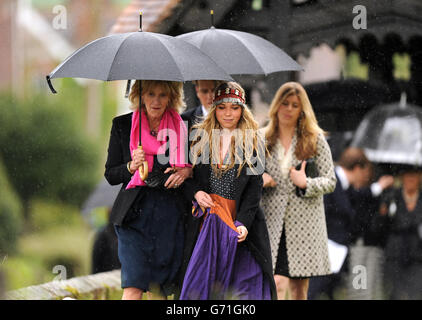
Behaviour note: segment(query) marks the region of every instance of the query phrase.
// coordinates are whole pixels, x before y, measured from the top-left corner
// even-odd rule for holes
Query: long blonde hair
[[[169,95],[169,99],[168,108],[173,109],[179,113],[186,107],[184,99],[183,84],[182,82],[166,81],[156,80],[142,80],[142,92],[143,94],[147,93],[151,89],[157,86],[161,86],[165,92],[165,93]],[[139,87],[140,81],[137,79],[131,89],[129,97],[131,104],[130,108],[133,110],[139,109]],[[144,104],[142,104],[142,108],[146,108]]]
[[[297,131],[297,142],[295,152],[296,157],[301,160],[310,158],[316,155],[318,134],[326,134],[319,126],[309,99],[307,94],[302,85],[296,82],[287,82],[280,87],[276,93],[270,105],[269,116],[270,120],[265,130],[265,135],[268,149],[270,152],[276,143],[279,136],[279,124],[277,114],[280,106],[284,100],[293,95],[297,96],[301,104],[301,114],[296,125]]]
[[[262,148],[265,148],[264,137],[258,137],[258,125],[249,109],[245,104],[242,108],[242,114],[236,128],[233,133],[230,149],[230,163],[226,166],[219,166],[220,158],[220,140],[222,128],[216,117],[216,110],[217,106],[213,105],[210,110],[204,121],[193,126],[194,137],[192,142],[191,155],[194,157],[192,162],[194,166],[201,161],[205,161],[205,163],[210,163],[214,172],[219,176],[224,172],[231,169],[237,164],[239,164],[237,176],[239,176],[243,167],[247,164],[253,174],[258,174],[255,166],[264,166],[265,154],[262,153]],[[238,83],[232,82],[220,84],[215,90],[228,88],[236,89],[244,95],[244,90]]]

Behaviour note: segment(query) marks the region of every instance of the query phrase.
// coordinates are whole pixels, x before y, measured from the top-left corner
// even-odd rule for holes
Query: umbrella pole
[[[141,101],[142,93],[142,82],[143,81],[139,80],[139,144],[138,149],[142,150],[142,141],[141,136],[142,138],[141,129],[141,124],[142,110],[141,105],[142,105]],[[144,161],[141,166],[140,166],[138,171],[139,171],[140,178],[144,181],[148,176],[148,162],[146,161]]]
[[[210,10],[211,23],[211,27],[215,26],[214,25],[214,10]]]
[[[142,150],[142,141],[141,136],[142,138],[141,129],[141,124],[142,110],[141,106],[142,106],[141,100],[142,94],[142,82],[139,78],[139,129],[139,144],[138,149]],[[148,162],[144,161],[138,170],[139,172],[140,178],[144,181],[148,176]],[[140,11],[139,21],[140,23],[139,28],[139,32],[142,32],[142,11]]]

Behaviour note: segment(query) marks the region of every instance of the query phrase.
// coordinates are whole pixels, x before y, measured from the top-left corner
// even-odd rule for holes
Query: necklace
[[[148,118],[148,122],[150,130],[150,135],[154,137],[157,137],[161,120],[161,117],[160,119],[152,118],[153,119]]]
[[[159,124],[156,126],[154,126],[150,125],[150,135],[156,137],[157,137],[158,134]]]

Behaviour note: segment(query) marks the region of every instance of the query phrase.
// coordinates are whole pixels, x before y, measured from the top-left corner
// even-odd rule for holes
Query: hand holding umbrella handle
[[[144,182],[146,180],[148,176],[148,162],[146,161],[144,161],[138,169],[140,177]],[[142,146],[138,146],[138,149],[142,150]]]

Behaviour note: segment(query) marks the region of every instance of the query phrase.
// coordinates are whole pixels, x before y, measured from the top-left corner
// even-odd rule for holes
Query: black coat
[[[252,254],[261,267],[270,284],[272,299],[277,299],[276,290],[272,269],[271,251],[267,228],[264,215],[259,206],[261,197],[263,184],[262,175],[247,175],[245,166],[240,176],[236,178],[234,182],[236,189],[235,199],[236,203],[236,220],[242,223],[248,229],[248,234],[245,243]],[[200,164],[194,167],[194,178],[186,180],[182,186],[182,190],[187,200],[192,201],[196,192],[201,191],[209,192],[210,170],[210,165]],[[186,230],[185,235],[185,241],[184,254],[181,271],[181,281],[183,279],[199,233],[201,219],[196,219],[190,215],[186,217],[185,226]]]
[[[420,193],[415,209],[411,212],[408,211],[402,195],[402,189],[391,190],[381,201],[389,207],[393,202],[396,207],[395,212],[390,212],[384,215],[378,213],[373,219],[373,227],[378,229],[378,231],[386,236],[385,253],[387,260],[395,260],[399,262],[403,265],[408,265],[414,263],[422,263],[422,228],[422,200],[422,193]]]
[[[385,234],[374,225],[374,217],[379,213],[380,197],[374,197],[370,188],[368,186],[360,189],[349,188],[348,192],[352,205],[357,213],[353,222],[352,233],[352,242],[355,242],[359,237],[363,238],[364,246],[383,246],[385,239]]]
[[[127,168],[127,163],[132,160],[130,152],[130,137],[132,113],[116,117],[113,119],[109,143],[107,160],[105,166],[105,177],[110,184],[113,185],[123,184],[121,189],[113,205],[110,216],[110,221],[114,224],[121,225],[126,215],[137,197],[144,197],[148,192],[148,188],[144,187],[140,188],[133,188],[126,190],[125,188],[130,181],[132,176]],[[180,212],[185,212],[189,203],[186,201],[181,201],[177,203]],[[181,193],[179,189],[173,189],[168,192],[174,192]],[[184,200],[184,198],[180,193],[180,198]]]
[[[181,118],[185,121],[188,121],[188,131],[189,133],[193,125],[201,121],[203,116],[202,106],[201,105],[195,108],[192,108],[188,110],[181,114]]]
[[[337,181],[335,190],[332,193],[324,195],[324,205],[327,227],[328,238],[340,244],[348,246],[352,239],[352,228],[356,213],[352,205],[347,191],[343,189],[340,180],[336,174]]]
[[[120,269],[121,265],[118,256],[118,242],[116,233],[112,224],[108,223],[105,227],[98,231],[95,237],[92,254],[92,274],[109,271],[116,269]]]

